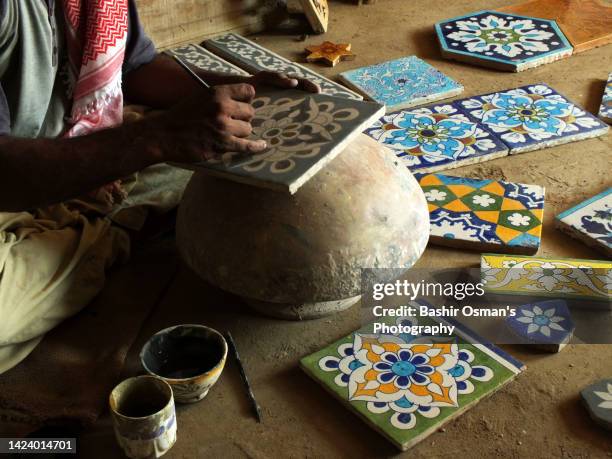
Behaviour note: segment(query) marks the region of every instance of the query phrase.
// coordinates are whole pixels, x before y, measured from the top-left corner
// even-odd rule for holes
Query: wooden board
[[[597,0],[532,0],[502,8],[498,11],[547,19],[555,20],[574,48],[574,54],[607,44],[612,43],[612,6],[607,6]]]
[[[277,10],[277,2],[270,0],[219,1],[215,0],[136,0],[140,18],[148,35],[152,38],[158,49],[165,49],[188,43],[197,43],[206,38],[226,32],[232,31],[240,33],[255,33],[263,30],[266,18]]]

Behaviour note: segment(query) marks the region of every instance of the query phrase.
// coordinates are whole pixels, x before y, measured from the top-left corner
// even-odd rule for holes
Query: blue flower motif
[[[381,361],[374,363],[373,368],[379,372],[377,379],[384,384],[392,382],[400,389],[407,389],[411,384],[424,385],[429,383],[430,379],[427,375],[434,373],[434,368],[429,364],[429,356],[422,354],[414,354],[410,349],[400,349],[396,352],[386,352],[381,355]]]
[[[446,118],[439,120],[430,115],[408,112],[403,116],[398,118],[396,124],[398,128],[390,131],[389,135],[395,145],[400,145],[406,149],[416,150],[416,154],[440,153],[445,156],[453,158],[457,157],[466,147],[460,140],[472,137],[476,134],[476,124],[459,120],[455,118]]]
[[[494,126],[533,133],[561,134],[567,126],[566,118],[571,114],[573,106],[566,102],[553,99],[546,99],[531,95],[520,95],[505,93],[498,93],[493,96],[490,102],[491,108],[486,109],[483,115],[483,122]]]

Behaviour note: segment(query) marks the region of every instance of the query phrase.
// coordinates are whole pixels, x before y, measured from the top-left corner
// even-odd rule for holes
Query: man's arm
[[[155,163],[168,161],[183,162],[197,162],[224,151],[255,153],[263,150],[267,147],[264,141],[250,141],[245,139],[251,132],[250,121],[253,115],[253,109],[250,103],[255,94],[254,88],[248,84],[215,87],[212,91],[193,88],[191,96],[165,113],[133,123],[84,136],[66,139],[24,139],[0,135],[0,211],[21,211],[65,200],[91,191],[102,185],[135,172]]]

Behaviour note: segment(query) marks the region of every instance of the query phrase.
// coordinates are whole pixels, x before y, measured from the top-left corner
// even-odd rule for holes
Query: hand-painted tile
[[[364,132],[369,136],[391,148],[407,167],[414,172],[431,172],[459,167],[508,155],[508,148],[497,137],[477,123],[472,121],[453,104],[442,104],[391,113],[384,116]]]
[[[374,428],[402,450],[408,449],[510,381],[526,367],[453,319],[400,317],[387,319],[386,324],[403,326],[441,324],[458,326],[453,336],[442,338],[397,334],[389,335],[373,334],[372,325],[368,325],[323,349],[300,360],[301,367],[313,378]],[[418,307],[421,303],[410,301],[410,305]]]
[[[607,254],[607,256],[612,258],[612,187],[599,194],[563,212],[556,216],[555,223],[560,230]]]
[[[612,71],[608,76],[608,80],[607,80],[598,115],[600,119],[604,121],[609,124],[612,124]]]
[[[219,159],[211,160],[191,166],[226,178],[259,186],[293,193],[326,164],[338,155],[350,140],[361,133],[364,128],[384,113],[384,107],[378,104],[309,93],[303,91],[270,89],[259,93],[252,103],[256,113],[251,121],[253,129],[250,139],[263,139],[268,143],[268,149],[262,153],[245,155],[229,152],[222,155]]]
[[[601,0],[529,0],[525,2],[511,5],[498,9],[503,13],[527,15],[533,17],[554,20],[561,29],[573,47],[573,53],[578,53],[607,44],[612,43],[612,6],[606,5]]]
[[[425,194],[430,212],[430,242],[434,244],[478,250],[493,249],[500,252],[531,254],[537,252],[541,241],[544,201],[544,187],[488,179],[482,180],[436,174],[415,174]]]
[[[550,300],[519,306],[515,311],[517,315],[506,318],[506,324],[521,344],[530,344],[535,345],[539,348],[551,352],[560,352],[572,338],[575,327],[567,303],[562,300]]]
[[[594,421],[601,426],[612,431],[612,379],[605,379],[592,384],[581,391],[581,398],[589,414]]]
[[[307,79],[319,85],[323,94],[356,100],[363,100],[361,96],[339,84],[332,81],[301,65],[293,62],[237,34],[230,33],[212,39],[206,40],[203,45],[211,51],[230,61],[236,65],[252,73],[263,71],[272,71]]]
[[[339,63],[342,60],[353,60],[356,56],[351,51],[351,43],[338,43],[338,44],[326,41],[318,45],[307,46],[305,49],[308,54],[306,58],[307,62],[316,62],[321,61],[332,67]]]
[[[485,10],[439,22],[435,27],[444,57],[493,68],[518,72],[572,55],[572,47],[555,22],[549,20]]]
[[[593,260],[514,256],[510,255],[483,254],[481,258],[481,275],[487,292],[516,295],[528,295],[536,297],[551,297],[559,299],[576,298],[594,301],[607,302],[609,307],[612,297],[612,262]]]
[[[190,44],[171,49],[167,52],[180,58],[185,62],[206,71],[230,74],[235,75],[249,75],[248,73],[219,57],[207,50],[195,44]]]
[[[392,111],[415,106],[433,101],[451,97],[463,92],[463,86],[420,59],[414,56],[410,56],[341,73],[338,77],[353,89],[375,101],[386,105],[387,111]]]
[[[483,124],[500,138],[510,149],[510,154],[526,152],[570,142],[603,135],[609,130],[608,126],[567,99],[545,84],[534,84],[499,92],[467,98],[456,102],[472,119]]]
[[[308,20],[311,26],[316,33],[324,33],[327,31],[329,19],[329,9],[327,0],[301,0],[302,9]]]

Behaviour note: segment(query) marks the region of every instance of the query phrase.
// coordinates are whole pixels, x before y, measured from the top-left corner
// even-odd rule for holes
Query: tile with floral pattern
[[[490,343],[485,342],[471,331],[453,319],[433,318],[399,317],[386,319],[387,324],[410,326],[440,323],[456,325],[456,330],[451,337],[439,338],[401,334],[390,335],[372,334],[372,323],[319,351],[302,359],[300,365],[309,375],[400,449],[405,450],[422,440],[481,400],[500,388],[524,370],[524,365]],[[418,307],[422,303],[410,301],[410,305]]]
[[[438,104],[425,107],[387,114],[374,123],[365,133],[393,150],[406,166],[413,172],[431,172],[459,167],[502,157],[508,155],[508,149],[503,142],[481,125],[471,120],[453,104]]]
[[[188,44],[168,50],[167,52],[180,58],[185,62],[200,69],[208,71],[236,75],[249,75],[247,72],[205,49],[200,46],[193,44]]]
[[[493,68],[517,72],[571,56],[573,48],[555,21],[551,20],[486,10],[438,22],[435,26],[436,32],[444,57]]]
[[[612,187],[557,215],[555,219],[556,226],[562,231],[592,247],[604,253],[610,258],[612,258]]]
[[[604,379],[592,384],[581,391],[581,397],[584,404],[594,422],[607,429],[612,431],[612,379]]]
[[[386,106],[387,112],[415,106],[457,95],[463,91],[463,86],[424,61],[414,56],[410,56],[344,72],[339,75],[340,80],[358,92],[371,99]]]
[[[515,311],[516,315],[507,317],[506,322],[507,327],[512,331],[520,344],[533,344],[542,349],[553,352],[558,352],[563,349],[572,337],[575,327],[567,303],[563,300],[550,300],[518,306]]]
[[[481,275],[487,292],[514,295],[526,295],[536,297],[550,297],[560,299],[581,299],[606,303],[609,309],[612,301],[612,262],[606,261],[563,258],[534,257],[496,254],[482,254],[481,261]]]
[[[612,124],[612,72],[609,73],[601,103],[598,114],[599,118],[609,124]]]
[[[539,186],[487,179],[475,179],[437,174],[417,174],[415,176],[421,185],[428,203],[430,215],[430,242],[434,244],[478,250],[493,249],[500,252],[531,254],[536,253],[540,245],[544,205],[544,188]]]
[[[604,135],[610,129],[606,124],[570,101],[545,84],[535,84],[455,101],[460,108],[473,120],[481,123],[498,136],[510,149],[510,154],[513,154],[540,149],[583,139]]]

